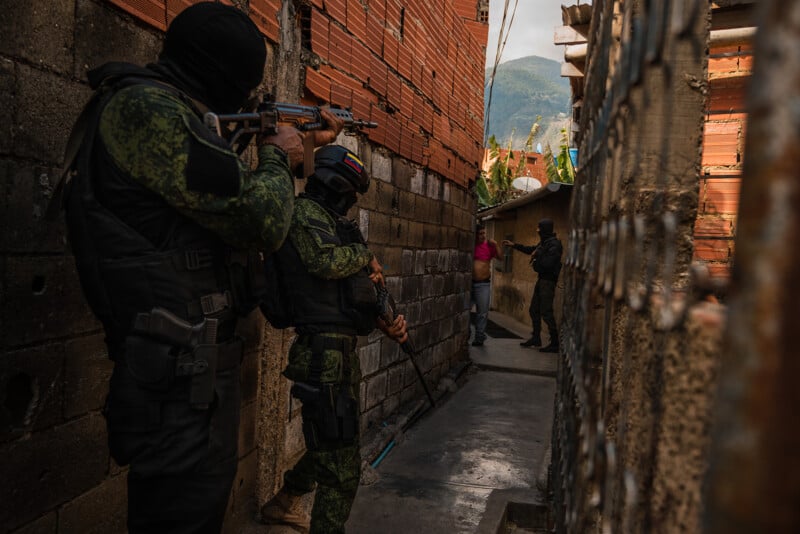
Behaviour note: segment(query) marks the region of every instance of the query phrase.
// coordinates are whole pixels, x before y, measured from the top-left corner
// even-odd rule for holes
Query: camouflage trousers
[[[341,350],[326,348],[321,356],[321,382],[333,388],[323,398],[336,399],[341,391],[354,401],[347,404],[347,414],[355,420],[355,438],[347,441],[325,439],[319,431],[318,412],[311,403],[303,405],[302,415],[307,450],[295,466],[284,475],[284,489],[291,494],[300,495],[317,490],[311,514],[311,534],[336,534],[345,532],[344,526],[348,518],[359,484],[361,462],[358,435],[358,388],[351,386],[360,382],[360,371],[354,341],[345,355]],[[313,359],[311,347],[301,335],[290,350],[289,365],[284,373],[288,378],[302,382],[309,380],[309,368]],[[322,334],[326,339],[335,340],[347,337],[334,334]]]

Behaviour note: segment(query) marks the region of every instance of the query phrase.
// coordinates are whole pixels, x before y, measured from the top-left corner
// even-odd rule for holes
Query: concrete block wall
[[[111,59],[143,64],[156,60],[166,25],[192,1],[181,0],[35,0],[31,2],[5,2],[0,15],[0,105],[9,112],[0,129],[0,178],[3,184],[0,213],[0,447],[0,532],[123,532],[126,510],[126,471],[109,460],[102,409],[112,364],[107,358],[102,331],[83,300],[62,221],[48,222],[43,216],[58,175],[69,130],[90,94],[85,71]],[[354,216],[360,220],[386,270],[390,288],[409,319],[423,369],[432,387],[455,360],[465,357],[473,201],[466,188],[476,174],[482,128],[483,43],[478,43],[449,5],[435,9],[422,2],[253,0],[226,2],[247,9],[269,43],[265,88],[286,100],[353,105],[354,115],[379,121],[382,127],[361,138],[341,138],[366,159],[376,181]],[[250,515],[253,496],[262,501],[276,492],[283,472],[302,450],[298,418],[289,419],[288,382],[280,376],[291,334],[273,330],[256,314],[242,323],[240,331],[248,340],[242,376],[243,396],[239,470],[230,502],[226,532],[238,532],[237,517]],[[366,430],[407,401],[423,396],[411,369],[396,348],[376,334],[362,340],[360,355],[364,369],[362,427]],[[320,78],[330,91],[326,93],[313,84]],[[313,37],[325,25],[325,39]]]

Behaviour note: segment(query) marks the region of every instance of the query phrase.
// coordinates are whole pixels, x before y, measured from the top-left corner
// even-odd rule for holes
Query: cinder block
[[[367,384],[367,395],[366,406],[368,410],[379,404],[386,398],[387,372],[383,372],[379,373],[366,380]]]
[[[414,275],[421,275],[425,273],[426,250],[418,250],[415,252],[415,256]],[[426,243],[422,239],[419,243]]]
[[[62,162],[65,147],[74,122],[90,95],[88,87],[65,79],[53,73],[33,68],[27,65],[19,64],[17,68],[17,104],[14,119],[14,152],[17,156],[30,158],[39,161],[46,161],[59,166]]]
[[[93,316],[84,300],[72,257],[8,257],[6,263],[4,305],[0,311],[4,331],[3,342],[10,346],[21,345],[54,338],[72,336],[99,330],[100,326]]]
[[[414,268],[415,254],[413,250],[404,249],[402,253],[402,274],[405,275],[413,274]],[[410,240],[411,228],[412,224],[408,224],[409,242],[413,242]]]
[[[16,67],[13,61],[6,59],[0,59],[0,109],[7,110],[12,110],[16,108],[15,94],[16,76]],[[13,121],[5,120],[0,125],[0,154],[10,153],[12,149]],[[3,177],[5,174],[6,170],[2,169]],[[9,228],[5,225],[4,228]]]
[[[381,347],[381,368],[386,369],[398,361],[401,357],[401,352],[400,345],[393,340],[384,336],[380,343]],[[406,320],[408,323],[408,319],[406,316]]]
[[[63,381],[64,361],[64,347],[60,344],[50,344],[6,353],[0,356],[0,399],[4,400],[0,408],[0,442],[16,438],[31,431],[50,427],[63,421],[62,408],[64,389]]]
[[[65,347],[64,372],[64,417],[70,419],[94,411],[100,410],[104,404],[108,391],[108,384],[114,364],[109,358],[103,335],[95,335],[71,340],[66,342]]]
[[[420,276],[414,276],[412,277],[407,277],[403,282],[401,300],[404,303],[409,303],[419,298],[420,292]]]
[[[54,510],[44,516],[39,518],[17,530],[12,533],[14,534],[56,534],[58,527],[58,512]]]
[[[86,72],[110,61],[124,61],[140,65],[144,65],[156,61],[162,44],[161,33],[132,23],[106,4],[83,0],[77,0],[77,15],[75,21],[75,70],[72,74],[75,78],[86,79]]]
[[[381,152],[375,151],[372,156],[372,169],[371,167],[372,176],[384,182],[392,183],[392,159]]]
[[[399,393],[392,395],[387,397],[382,406],[382,413],[383,419],[385,419],[397,411],[400,405],[400,395]]]
[[[125,532],[127,516],[127,475],[120,475],[104,480],[101,484],[66,504],[59,511],[59,532],[70,533],[103,534],[113,532]]]
[[[383,265],[384,271],[384,276],[393,275],[402,275],[402,249],[395,246],[387,246],[384,250],[382,256],[379,258]],[[393,233],[390,237],[389,242],[393,244],[397,244],[398,239],[395,233],[395,229],[391,228]],[[405,221],[397,222],[402,226]],[[397,221],[397,218],[392,218],[391,221]]]
[[[5,228],[0,237],[0,249],[12,252],[39,252],[64,253],[66,246],[66,233],[62,215],[57,221],[45,220],[45,214],[56,183],[60,175],[60,171],[54,168],[3,160],[0,164],[0,184],[7,193],[0,202],[4,209],[0,210],[0,227]]]
[[[391,217],[383,213],[375,212],[371,214],[369,225],[370,223],[369,234],[369,243],[387,244],[391,243],[390,234],[390,229]]]
[[[403,375],[404,369],[402,365],[398,365],[391,367],[388,371],[388,394],[393,395],[398,393],[402,390],[404,377]]]
[[[23,59],[29,62],[57,72],[68,73],[72,62],[74,12],[74,0],[64,0],[48,1],[35,0],[27,2],[4,2],[0,15],[0,35],[4,36],[0,41],[0,54]]]
[[[101,415],[91,415],[45,431],[32,433],[28,438],[3,445],[0,449],[0,457],[14,460],[0,462],[0,480],[7,481],[0,486],[0,524],[11,530],[42,515],[60,504],[71,500],[97,485],[105,478],[108,467],[107,440],[104,421]]]
[[[367,377],[374,374],[379,370],[381,362],[381,342],[375,342],[363,347],[358,350],[361,371],[363,377]]]
[[[410,181],[410,191],[416,194],[421,195],[425,194],[426,180],[426,173],[421,169],[417,169]]]

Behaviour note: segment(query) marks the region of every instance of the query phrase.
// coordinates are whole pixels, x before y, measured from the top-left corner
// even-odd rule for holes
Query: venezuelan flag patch
[[[363,171],[364,166],[362,162],[354,155],[350,153],[346,153],[343,159],[343,163],[347,165],[356,171],[360,175]]]

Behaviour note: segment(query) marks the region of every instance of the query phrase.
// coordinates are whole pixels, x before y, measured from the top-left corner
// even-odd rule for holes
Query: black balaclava
[[[252,91],[262,80],[266,56],[265,44],[257,27],[245,14],[232,6],[211,2],[202,2],[188,7],[174,19],[167,30],[164,44],[158,63],[149,66],[192,97],[198,99],[215,112],[224,113],[235,112],[243,106]]]
[[[305,189],[306,196],[317,202],[324,207],[330,209],[339,215],[345,216],[349,210],[357,202],[357,195],[355,190],[344,192],[338,192],[333,190],[326,186],[317,176],[312,174],[308,179]]]
[[[541,239],[545,239],[553,235],[554,235],[554,224],[552,220],[548,219],[541,219],[538,224],[538,232],[541,238]]]

